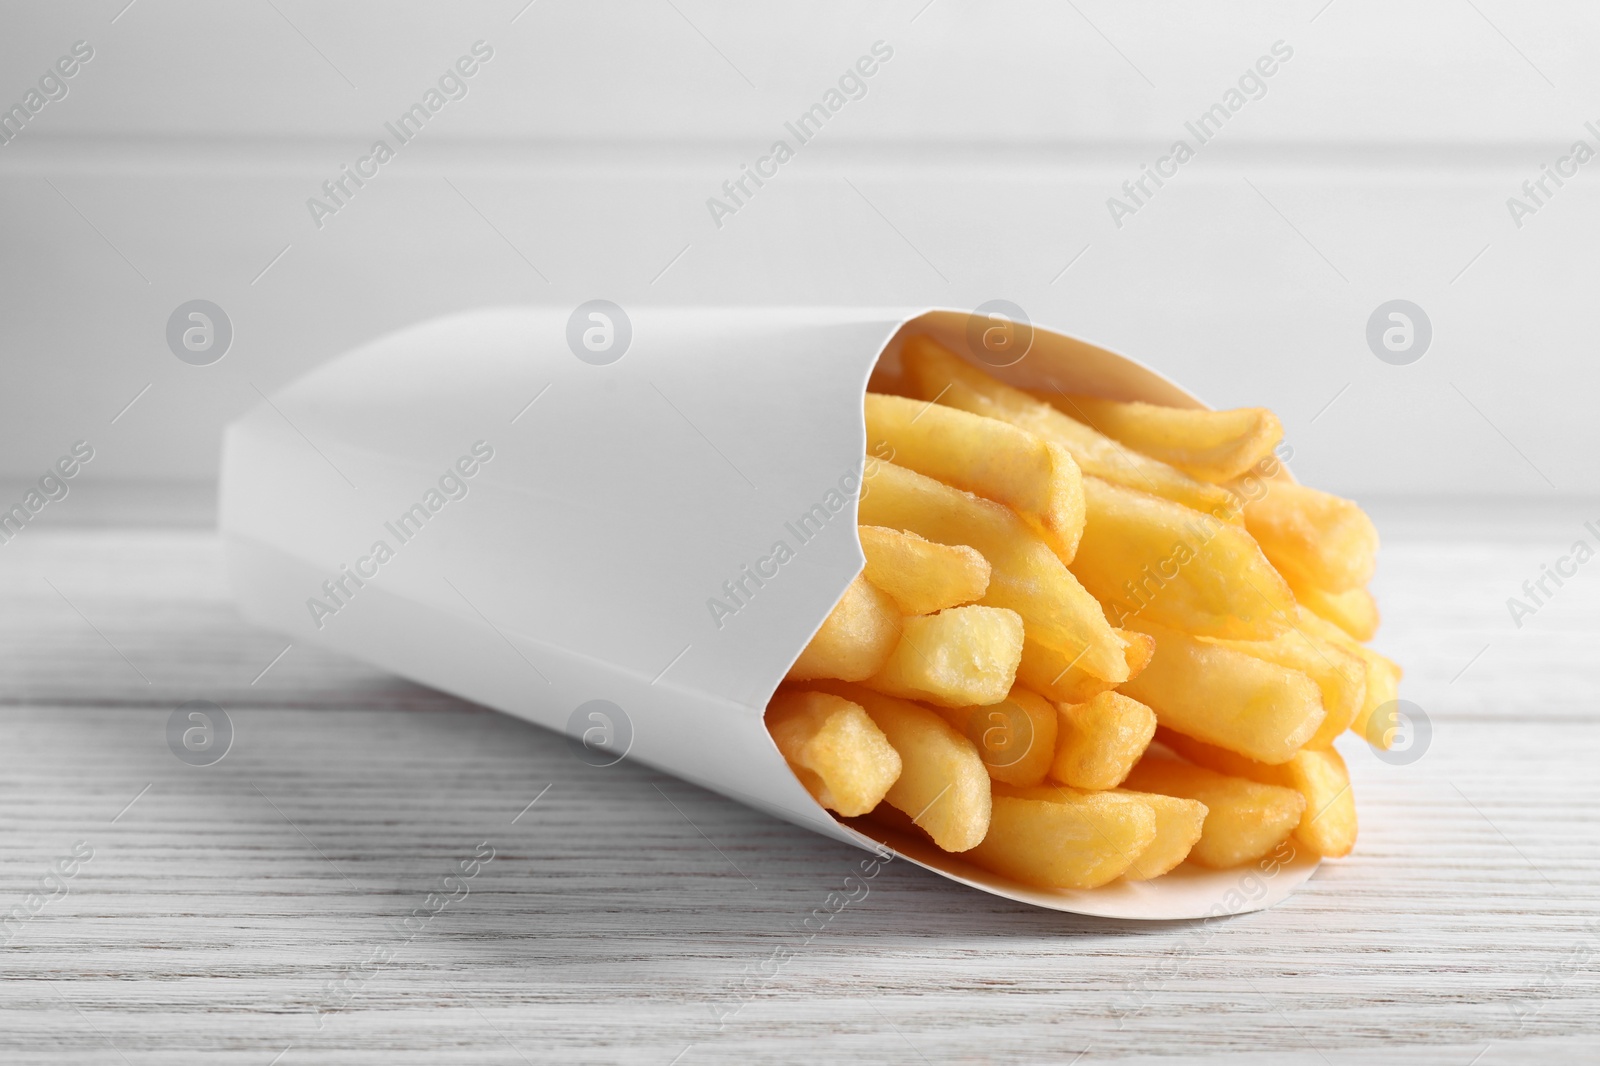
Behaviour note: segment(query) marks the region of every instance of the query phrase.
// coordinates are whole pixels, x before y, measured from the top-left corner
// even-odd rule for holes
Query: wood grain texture
[[[79,840],[94,854],[0,952],[0,1056],[9,1063],[278,1063],[1135,1062],[1139,1061],[1508,1063],[1592,1061],[1600,1051],[1600,913],[1595,630],[1598,574],[1575,579],[1521,631],[1510,626],[1503,598],[1570,536],[1564,518],[1514,536],[1472,540],[1458,523],[1413,523],[1387,543],[1379,589],[1388,621],[1379,644],[1407,662],[1406,695],[1428,711],[1433,743],[1414,765],[1386,766],[1359,745],[1346,745],[1361,805],[1361,842],[1275,910],[1210,924],[1115,922],[1046,912],[988,897],[893,862],[815,936],[801,926],[863,855],[640,766],[587,767],[552,733],[298,645],[257,679],[288,642],[244,626],[229,607],[215,537],[200,530],[30,529],[0,551],[0,912],[20,902]],[[226,758],[210,768],[185,765],[169,752],[164,731],[174,706],[194,698],[225,707],[237,734]],[[398,927],[484,841],[495,854],[429,922]],[[344,998],[326,989],[365,963],[375,966]]]

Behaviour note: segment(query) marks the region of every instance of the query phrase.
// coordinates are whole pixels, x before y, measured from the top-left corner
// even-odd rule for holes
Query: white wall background
[[[1600,116],[1600,9],[1569,0],[1530,7],[1499,0],[1116,5],[1109,1],[759,5],[683,0],[321,4],[306,0],[99,0],[0,5],[0,105],[10,105],[76,40],[89,40],[96,56],[0,155],[0,478],[33,477],[80,437],[99,450],[87,478],[132,482],[214,478],[220,426],[282,382],[372,336],[434,314],[489,303],[916,303],[967,306],[1002,296],[1042,321],[1144,359],[1220,405],[1267,404],[1283,415],[1303,478],[1348,494],[1600,494],[1594,348],[1600,162],[1585,168],[1518,229],[1504,201],[1557,157]],[[496,52],[455,101],[319,231],[304,203],[479,38]],[[704,203],[880,39],[895,57],[744,209],[717,229]],[[1149,205],[1116,229],[1105,202],[1281,38],[1295,55]],[[237,331],[231,352],[212,367],[186,366],[165,347],[168,314],[194,297],[221,304]],[[1435,327],[1431,351],[1409,367],[1380,363],[1364,342],[1368,313],[1397,296],[1421,304]]]

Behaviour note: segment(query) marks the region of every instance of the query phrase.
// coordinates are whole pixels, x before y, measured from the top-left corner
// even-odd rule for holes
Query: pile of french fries
[[[1378,534],[1356,504],[1293,482],[1278,463],[1281,423],[1267,409],[1201,411],[1010,387],[923,336],[906,339],[898,376],[876,375],[865,399],[867,451],[858,516],[865,566],[795,663],[766,711],[769,731],[795,774],[821,804],[840,815],[924,835],[940,848],[1005,877],[1036,886],[1079,889],[1161,876],[1185,861],[1224,869],[1257,861],[1291,838],[1320,857],[1345,856],[1354,845],[1358,823],[1348,773],[1332,741],[1347,729],[1374,743],[1374,711],[1397,697],[1399,666],[1366,647],[1379,622],[1367,585],[1374,569]]]

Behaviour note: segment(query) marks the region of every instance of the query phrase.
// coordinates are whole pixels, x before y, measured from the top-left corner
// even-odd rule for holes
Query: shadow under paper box
[[[378,339],[295,381],[226,429],[219,519],[240,612],[255,622],[633,758],[836,839],[879,852],[886,844],[907,860],[986,892],[1059,910],[1127,918],[1187,918],[1260,909],[1282,899],[1314,871],[1318,856],[1291,840],[1246,867],[1212,871],[1187,862],[1165,877],[1076,890],[1032,885],[941,850],[914,826],[832,816],[790,770],[762,719],[781,682],[864,569],[855,518],[867,445],[862,403],[870,375],[893,379],[907,338],[921,335],[963,353],[974,317],[964,312],[815,308],[615,308],[629,344],[619,358],[596,359],[570,309],[492,308],[429,321]],[[1055,332],[1033,327],[1025,359],[986,371],[1014,385],[1198,409],[1197,400],[1140,364]]]

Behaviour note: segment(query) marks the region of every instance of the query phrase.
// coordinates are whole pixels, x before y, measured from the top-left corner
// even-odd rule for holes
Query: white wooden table
[[[350,1063],[1057,1062],[1136,1061],[1509,1063],[1594,1061],[1600,1052],[1600,786],[1597,782],[1600,571],[1582,572],[1518,632],[1503,600],[1569,545],[1600,506],[1511,507],[1496,525],[1485,510],[1379,509],[1386,544],[1378,589],[1389,619],[1379,644],[1409,667],[1404,695],[1427,710],[1434,737],[1418,762],[1394,767],[1347,745],[1363,821],[1359,846],[1274,910],[1213,924],[1142,924],[1062,915],[999,901],[895,863],[809,944],[799,924],[859,861],[860,854],[630,762],[601,770],[580,763],[558,735],[311,650],[248,628],[231,612],[214,535],[202,528],[32,526],[0,551],[0,913],[20,903],[75,846],[93,851],[30,920],[10,923],[0,959],[0,1060],[18,1063]],[[229,755],[209,768],[179,762],[165,740],[170,712],[188,699],[214,700],[236,726]],[[442,904],[427,899],[485,841],[494,854]],[[774,974],[759,970],[778,945],[797,953]],[[407,931],[399,920],[430,905],[439,913]]]

